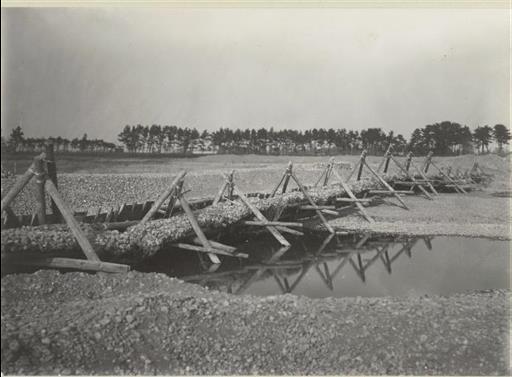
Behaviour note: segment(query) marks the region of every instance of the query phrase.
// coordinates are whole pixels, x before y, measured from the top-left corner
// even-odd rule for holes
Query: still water
[[[236,245],[238,250],[250,254],[248,259],[223,257],[221,265],[212,265],[205,254],[173,249],[162,251],[149,261],[135,268],[141,271],[156,271],[213,289],[235,294],[247,294],[264,296],[288,293],[316,298],[358,296],[374,297],[381,296],[405,296],[431,294],[445,295],[461,292],[509,287],[509,268],[510,242],[476,238],[452,237],[395,237],[362,235],[338,236],[328,236],[308,235],[290,240],[292,244],[288,249],[280,247],[273,238],[260,234],[257,238],[246,240]]]

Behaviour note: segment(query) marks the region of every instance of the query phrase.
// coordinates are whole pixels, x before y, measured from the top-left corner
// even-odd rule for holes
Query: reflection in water
[[[290,293],[305,295],[312,297],[371,296],[433,293],[441,294],[473,289],[504,288],[508,286],[508,242],[450,237],[440,237],[435,240],[436,248],[432,245],[433,237],[396,237],[366,234],[341,236],[329,234],[322,239],[317,235],[295,238],[289,247],[276,247],[273,239],[261,235],[256,239],[247,240],[237,249],[250,255],[248,260],[226,258],[221,265],[212,265],[204,255],[174,250],[160,253],[151,262],[137,268],[143,271],[157,271],[214,289],[234,294],[272,295]],[[412,263],[414,254],[416,259],[418,263]]]

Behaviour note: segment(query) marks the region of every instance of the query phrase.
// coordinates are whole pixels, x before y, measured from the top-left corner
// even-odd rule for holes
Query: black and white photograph
[[[259,1],[85,1],[4,0],[1,9],[1,375],[421,375],[510,375],[511,227],[511,1],[505,0]]]

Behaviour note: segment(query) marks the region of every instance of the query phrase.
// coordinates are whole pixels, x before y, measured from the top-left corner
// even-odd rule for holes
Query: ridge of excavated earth
[[[235,296],[207,290],[161,274],[132,272],[124,275],[95,275],[41,271],[34,274],[9,275],[2,278],[1,364],[3,374],[241,374],[259,373],[270,374],[412,374],[509,375],[509,312],[510,290],[483,291],[450,296],[378,298],[311,299],[289,295],[260,298],[248,296]]]

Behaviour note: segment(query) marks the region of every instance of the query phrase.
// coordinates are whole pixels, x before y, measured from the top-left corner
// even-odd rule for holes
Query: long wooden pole
[[[54,183],[50,180],[46,180],[45,185],[46,190],[51,197],[53,199],[64,219],[70,228],[71,231],[78,243],[82,249],[88,260],[96,261],[100,260],[93,249],[89,241],[84,234],[80,228],[78,223],[71,212],[67,207],[61,197]]]
[[[18,178],[13,186],[1,200],[1,212],[3,212],[11,203],[15,198],[23,189],[35,174],[36,173],[35,169],[34,162],[33,162],[27,171],[19,178]]]
[[[369,170],[382,184],[383,185],[391,192],[404,207],[405,209],[409,209],[405,203],[390,185],[378,174],[364,161],[364,163]]]
[[[432,162],[431,161],[431,165],[437,169],[441,174],[443,176],[449,180],[460,192],[466,194],[467,192],[461,187],[450,177],[445,173],[436,165]]]
[[[415,183],[417,183],[417,185],[420,189],[426,196],[428,199],[433,200],[433,199],[426,190],[421,184],[417,182],[413,175],[412,175],[401,165],[399,161],[396,160],[394,156],[391,155],[390,157],[400,170],[401,170],[405,173],[407,177],[413,181]]]
[[[293,172],[290,172],[290,174],[294,181],[295,181],[299,188],[310,203],[313,207],[314,206],[318,208],[315,209],[317,214],[326,227],[327,229],[330,233],[335,233],[334,229],[332,227],[327,221],[320,210],[310,196],[302,184],[298,179]]]
[[[54,151],[54,147],[53,143],[47,143],[45,146],[45,153],[46,169],[48,174],[48,178],[53,182],[56,188],[58,188],[57,174],[57,170]],[[62,216],[59,211],[58,207],[55,202],[51,199],[51,204],[52,212],[56,218],[55,220],[59,222]]]
[[[411,161],[410,163],[413,167],[427,183],[430,189],[435,195],[439,195],[430,181],[420,168],[418,168],[418,166]]]
[[[239,196],[240,200],[245,204],[258,219],[263,222],[268,222],[264,215],[256,208],[238,188],[236,185],[233,188],[235,194]],[[266,227],[269,231],[278,241],[282,246],[290,246],[290,244],[281,234],[274,226],[268,226]]]
[[[36,158],[34,161],[34,169],[36,173],[37,191],[36,195],[38,204],[37,215],[39,225],[46,224],[46,205],[45,184],[46,176],[43,165],[44,165],[42,158]]]
[[[182,207],[187,216],[188,219],[193,229],[200,241],[203,245],[206,250],[211,251],[208,255],[212,263],[216,264],[220,263],[220,259],[216,255],[212,253],[210,253],[214,251],[212,246],[200,227],[197,221],[194,216],[193,212],[188,203],[186,199],[179,193],[179,200]]]
[[[363,216],[368,222],[373,223],[375,222],[373,218],[369,215],[365,209],[355,196],[350,188],[343,180],[343,178],[339,172],[335,169],[333,169],[333,171],[343,188],[348,195],[354,202]]]
[[[166,199],[172,194],[175,189],[177,185],[183,178],[186,174],[186,171],[181,171],[175,178],[172,182],[169,188],[161,195],[142,219],[139,224],[144,224],[152,218],[159,209]]]

